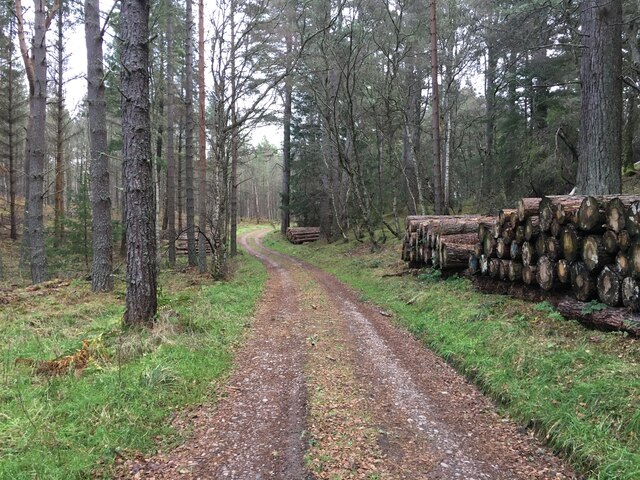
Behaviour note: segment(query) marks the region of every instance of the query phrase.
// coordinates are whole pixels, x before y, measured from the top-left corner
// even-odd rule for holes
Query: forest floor
[[[214,405],[201,405],[183,426],[191,432],[184,444],[163,454],[128,461],[121,469],[121,478],[180,478],[385,479],[535,479],[576,478],[575,473],[526,429],[499,413],[491,401],[454,369],[390,319],[392,314],[361,300],[360,295],[328,273],[298,259],[264,247],[265,230],[246,234],[241,241],[245,251],[263,261],[269,274],[266,290],[255,316],[248,340],[236,355],[235,366],[221,399]]]

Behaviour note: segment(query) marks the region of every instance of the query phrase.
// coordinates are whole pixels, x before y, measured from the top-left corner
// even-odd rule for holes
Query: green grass
[[[618,333],[605,333],[585,328],[573,321],[563,319],[547,302],[534,305],[501,296],[480,294],[474,291],[467,280],[455,277],[444,280],[430,272],[414,277],[382,276],[400,271],[403,267],[399,259],[399,243],[386,244],[380,253],[370,253],[366,246],[356,243],[294,245],[289,244],[275,233],[266,238],[267,245],[282,252],[294,255],[325,269],[362,293],[363,300],[369,300],[395,313],[394,319],[475,382],[500,405],[503,413],[534,429],[557,451],[565,455],[580,472],[593,479],[640,479],[640,342]]]
[[[88,282],[78,281],[42,296],[24,294],[20,300],[0,307],[0,479],[78,479],[111,477],[117,455],[130,456],[137,451],[149,454],[158,448],[166,449],[180,441],[179,433],[170,425],[172,416],[202,402],[215,402],[216,387],[229,371],[234,349],[241,340],[265,283],[267,273],[258,261],[244,255],[232,266],[237,270],[230,281],[212,283],[189,272],[165,272],[161,277],[159,320],[153,330],[124,330],[121,326],[125,287],[120,283],[113,294],[91,294]],[[85,338],[91,340],[94,358],[80,377],[71,373],[56,377],[37,376],[28,366],[14,364],[16,358],[50,359],[77,351]]]

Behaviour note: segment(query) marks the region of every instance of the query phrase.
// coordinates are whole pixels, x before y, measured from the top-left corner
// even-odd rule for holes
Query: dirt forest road
[[[260,243],[265,231],[255,231],[240,238],[243,249],[263,262],[270,273],[266,291],[254,319],[249,339],[239,352],[224,396],[214,407],[202,407],[193,414],[193,431],[186,443],[170,453],[127,464],[126,478],[250,479],[465,479],[553,479],[576,478],[573,471],[524,429],[497,414],[494,406],[475,388],[438,357],[393,324],[385,312],[360,301],[357,294],[330,275],[299,260],[267,249]]]

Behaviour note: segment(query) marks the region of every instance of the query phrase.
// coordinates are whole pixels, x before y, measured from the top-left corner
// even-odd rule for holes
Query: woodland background
[[[302,225],[321,225],[327,239],[367,236],[374,243],[399,232],[403,215],[433,211],[438,174],[447,212],[493,212],[521,197],[571,192],[578,169],[581,95],[580,62],[585,49],[581,13],[585,4],[620,7],[622,74],[622,161],[625,174],[633,175],[638,153],[638,2],[578,2],[566,0],[497,1],[473,0],[436,2],[438,27],[431,29],[428,1],[328,0],[218,0],[210,4],[165,0],[151,4],[149,26],[149,89],[155,222],[158,240],[201,231],[213,245],[214,255],[207,268],[220,275],[227,257],[236,253],[235,232],[238,218],[295,221]],[[37,134],[45,140],[43,178],[48,250],[78,254],[88,268],[92,254],[91,157],[88,107],[70,113],[66,96],[69,25],[84,22],[89,4],[63,0],[58,4],[36,1],[33,6],[4,0],[0,13],[0,110],[2,235],[18,240],[29,179],[27,130],[29,89],[18,42],[21,24],[29,41],[34,27],[29,16],[40,7],[50,14],[46,43],[46,128]],[[104,154],[110,180],[109,193],[114,243],[123,231],[124,200],[121,80],[121,14],[119,4],[100,6],[100,37],[103,42],[107,148]],[[433,167],[433,84],[431,70],[435,65],[439,86],[440,168]],[[267,123],[282,126],[283,138],[269,138],[254,147],[249,140],[253,127]],[[435,33],[438,62],[433,64],[430,33]],[[22,263],[25,268],[30,260],[25,241]],[[159,249],[158,258],[171,258],[166,246]],[[189,263],[196,264],[194,248],[190,242]]]

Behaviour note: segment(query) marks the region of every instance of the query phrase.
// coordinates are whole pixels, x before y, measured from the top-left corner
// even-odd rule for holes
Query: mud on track
[[[526,430],[499,416],[490,401],[449,366],[406,333],[395,326],[373,306],[359,301],[357,294],[330,275],[297,259],[265,249],[260,242],[266,232],[252,232],[240,239],[244,250],[263,261],[269,272],[267,288],[253,322],[249,339],[238,353],[225,395],[215,406],[202,406],[194,413],[192,434],[186,443],[171,452],[127,464],[125,478],[254,479],[359,478],[456,479],[539,479],[576,478],[574,473]]]

